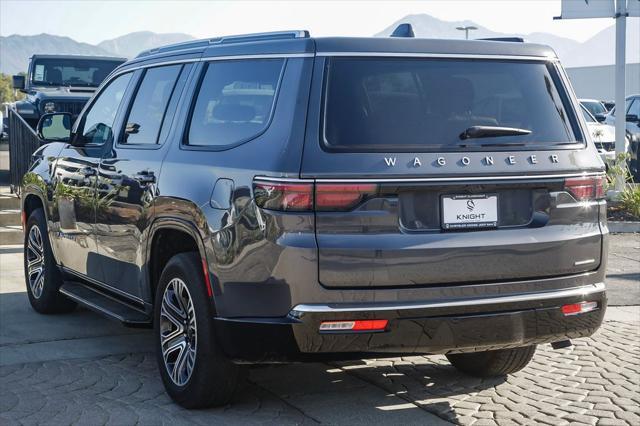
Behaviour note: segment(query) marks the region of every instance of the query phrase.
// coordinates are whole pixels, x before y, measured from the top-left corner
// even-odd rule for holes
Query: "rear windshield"
[[[57,86],[80,86],[97,87],[109,74],[114,69],[122,63],[122,61],[92,60],[88,59],[67,59],[52,58],[48,59],[38,59],[34,64],[33,68],[32,83],[36,85]]]
[[[543,62],[529,61],[403,58],[346,58],[331,58],[327,62],[323,122],[323,140],[326,148],[353,151],[436,151],[481,149],[490,146],[531,148],[572,144],[581,141],[575,117],[554,67]],[[505,127],[518,130],[504,131],[498,137],[492,129],[497,127]],[[474,126],[483,126],[482,132],[466,132]]]

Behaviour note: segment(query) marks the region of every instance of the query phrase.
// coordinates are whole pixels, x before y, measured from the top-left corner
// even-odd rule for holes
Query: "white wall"
[[[578,98],[590,98],[602,100],[613,100],[615,95],[614,65],[608,65],[604,66],[600,66],[569,68],[566,69]],[[626,93],[627,95],[640,93],[640,63],[626,64]]]

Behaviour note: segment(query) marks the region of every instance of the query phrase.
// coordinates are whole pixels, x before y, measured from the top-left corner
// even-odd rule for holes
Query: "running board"
[[[152,326],[152,318],[144,312],[128,304],[81,283],[72,281],[65,281],[59,290],[63,294],[72,300],[94,311],[112,319],[118,320],[128,327],[147,328]]]

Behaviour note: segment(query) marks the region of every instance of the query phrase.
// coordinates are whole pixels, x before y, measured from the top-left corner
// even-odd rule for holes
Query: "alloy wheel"
[[[45,270],[44,248],[42,235],[38,226],[34,225],[29,230],[26,250],[27,264],[27,272],[28,282],[33,296],[36,300],[41,297],[44,288]]]
[[[193,371],[195,364],[197,344],[197,326],[193,301],[185,283],[180,278],[173,278],[165,288],[162,300],[160,318],[160,341],[165,367],[171,379],[176,385],[181,386],[187,383]]]

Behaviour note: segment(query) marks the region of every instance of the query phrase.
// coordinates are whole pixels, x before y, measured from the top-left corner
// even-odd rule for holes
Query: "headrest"
[[[256,114],[255,108],[249,105],[233,104],[217,104],[213,110],[213,118],[217,120],[228,122],[247,122],[252,120]]]

